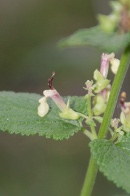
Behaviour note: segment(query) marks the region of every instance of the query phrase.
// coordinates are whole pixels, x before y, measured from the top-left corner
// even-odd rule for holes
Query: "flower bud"
[[[105,78],[104,77],[98,70],[95,70],[94,73],[94,78],[96,81],[97,82],[93,85],[94,91],[95,93],[99,93],[107,87],[110,82],[111,81]]]
[[[87,86],[83,88],[86,90],[87,90],[89,95],[93,96],[92,92],[93,88],[93,80],[89,81],[91,80],[87,80],[85,84]]]
[[[130,102],[124,102],[123,106],[121,106],[121,109],[122,111],[120,115],[120,119],[122,124],[126,126],[129,130],[130,132]]]
[[[122,4],[118,1],[110,1],[110,5],[114,11],[114,12],[119,13],[122,11]],[[130,0],[128,0],[128,1],[129,1]]]
[[[108,15],[108,16],[100,14],[98,16],[99,23],[103,31],[107,32],[108,33],[113,32],[114,31],[117,24],[117,22],[119,19],[117,18],[120,18],[116,16],[118,15],[112,14]]]
[[[114,58],[115,54],[114,53],[108,54],[103,53],[101,57],[101,62],[100,73],[104,76],[102,77],[107,78],[109,66],[109,62]]]
[[[98,115],[97,116],[103,113],[104,113],[105,109],[106,109],[106,105],[105,101],[101,95],[99,93],[98,95],[94,97],[94,106],[92,110],[93,110],[94,115]]]

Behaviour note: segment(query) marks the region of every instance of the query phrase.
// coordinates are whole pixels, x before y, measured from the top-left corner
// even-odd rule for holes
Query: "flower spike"
[[[93,104],[94,105],[93,110],[94,115],[99,115],[103,113],[104,113],[109,96],[111,87],[110,82],[111,81],[107,79],[108,72],[110,60],[112,60],[113,59],[115,55],[114,53],[108,54],[103,53],[101,57],[101,62],[100,71],[96,70],[94,72],[94,76],[93,76],[96,81],[96,82],[93,86],[94,93],[96,93],[96,96],[94,97]]]

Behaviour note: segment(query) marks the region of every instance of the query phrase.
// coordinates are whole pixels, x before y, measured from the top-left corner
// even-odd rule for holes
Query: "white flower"
[[[44,117],[48,112],[49,110],[49,106],[46,101],[46,97],[44,97],[39,100],[40,105],[38,107],[38,114],[40,117]]]

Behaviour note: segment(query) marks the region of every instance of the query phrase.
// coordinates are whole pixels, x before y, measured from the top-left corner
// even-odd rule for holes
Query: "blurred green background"
[[[59,40],[71,34],[80,28],[85,28],[97,25],[96,14],[100,12],[106,14],[110,11],[107,0],[70,0],[0,0],[0,76],[1,80],[0,85],[0,90],[7,90],[19,92],[32,92],[42,94],[42,90],[47,89],[47,80],[50,76],[52,71],[56,72],[54,84],[55,88],[59,91],[61,95],[84,95],[85,92],[83,86],[87,79],[92,79],[93,72],[100,64],[100,58],[101,52],[93,48],[86,48],[62,49],[58,48],[57,44]],[[43,137],[33,136],[28,137],[17,135],[12,135],[0,132],[0,196],[79,196],[83,182],[89,157],[88,140],[82,133],[75,134],[75,136],[65,141],[54,141]],[[117,189],[113,183],[109,182],[99,173],[93,195],[94,196],[128,196],[121,189]],[[128,85],[129,79],[127,75],[123,88],[128,92]]]

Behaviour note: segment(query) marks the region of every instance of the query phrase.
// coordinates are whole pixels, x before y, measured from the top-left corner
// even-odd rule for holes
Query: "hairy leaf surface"
[[[65,138],[67,139],[75,133],[81,130],[81,119],[77,120],[79,121],[73,120],[68,120],[62,119],[59,115],[60,111],[55,104],[50,100],[48,100],[49,106],[50,106],[50,110],[48,114],[44,117],[43,118],[39,117],[37,113],[37,109],[39,104],[38,101],[42,96],[36,94],[22,93],[6,92],[2,91],[4,92],[0,92],[0,130],[3,131],[7,131],[10,133],[20,134],[25,135],[32,135],[37,134],[41,136],[45,135],[48,138],[52,138],[57,140],[59,139],[61,140]],[[67,102],[68,98],[70,99],[70,107],[76,111],[86,113],[86,100],[82,97],[67,97],[63,99]]]
[[[112,181],[119,187],[121,187],[129,193],[130,193],[130,134],[125,135],[120,143],[114,144],[111,142],[107,140],[103,139],[95,140],[90,143],[91,151],[93,156],[96,160],[99,167],[99,170],[104,173],[104,174],[108,179]]]

